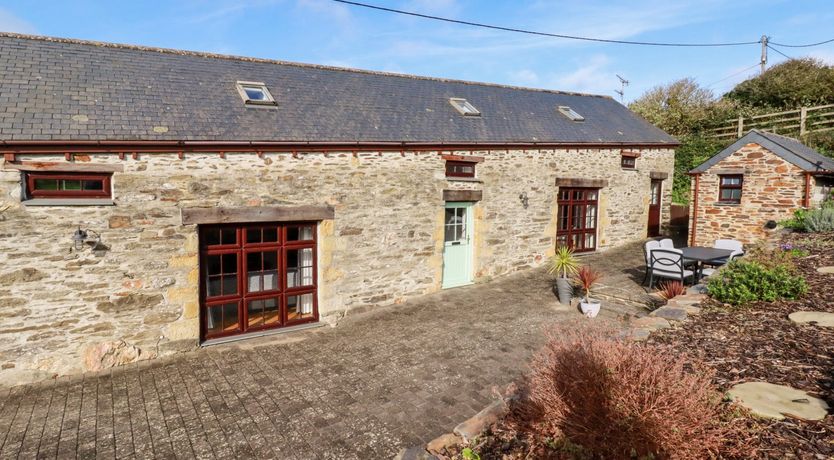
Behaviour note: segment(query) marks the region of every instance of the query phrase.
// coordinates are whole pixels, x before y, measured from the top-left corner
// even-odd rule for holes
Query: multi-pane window
[[[446,160],[446,176],[456,178],[475,178],[475,168],[477,163],[474,162]]]
[[[206,226],[200,228],[201,256],[202,337],[206,339],[215,338],[258,330],[286,326],[316,320],[318,316],[316,303],[315,260],[315,225],[311,223]]]
[[[111,174],[85,173],[53,173],[45,172],[43,173],[25,173],[26,194],[28,198],[111,198]]]
[[[740,203],[742,193],[743,181],[743,175],[720,175],[719,178],[720,183],[719,188],[719,202],[732,203]]]
[[[466,213],[468,208],[462,207],[457,207],[453,208],[445,208],[444,233],[444,241],[448,243],[455,243],[463,241],[467,238],[467,231],[466,226],[467,218]]]
[[[621,155],[621,167],[624,169],[635,169],[636,167],[636,157],[623,155],[622,157]]]
[[[596,250],[596,235],[599,189],[585,188],[559,188],[558,203],[557,246],[566,246],[577,252],[584,252]]]

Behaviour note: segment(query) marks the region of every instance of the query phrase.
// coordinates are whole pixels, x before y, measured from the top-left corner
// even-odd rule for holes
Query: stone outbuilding
[[[438,290],[466,285],[542,264],[560,243],[583,253],[601,251],[657,233],[668,223],[675,140],[609,97],[172,50],[0,33],[0,234],[0,379],[37,378],[103,368],[229,340],[311,327],[339,318],[346,310],[393,304]]]
[[[753,130],[734,143],[691,171],[692,175],[689,236],[691,246],[711,246],[716,239],[735,239],[749,245],[768,237],[778,222],[790,218],[797,209],[815,207],[831,194],[834,183],[834,160],[824,156],[795,139],[767,132]]]

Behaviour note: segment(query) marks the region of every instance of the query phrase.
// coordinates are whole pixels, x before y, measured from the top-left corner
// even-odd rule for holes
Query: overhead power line
[[[719,83],[727,80],[734,77],[753,69],[753,68],[757,67],[761,64],[760,63],[756,63],[744,69],[727,76],[721,79],[715,81],[707,85],[707,89]]]
[[[799,48],[812,47],[834,42],[834,38],[814,43],[797,45],[787,44],[778,43],[770,41],[769,44],[782,47]]]
[[[773,47],[768,44],[767,47],[772,50],[776,52],[781,55],[790,60],[794,59],[779,50]]]
[[[710,43],[683,43],[649,42],[608,39],[568,35],[551,33],[508,27],[487,24],[469,21],[459,20],[407,11],[347,0],[331,0],[339,3],[371,9],[381,11],[439,21],[489,29],[541,36],[574,40],[632,45],[675,47],[722,47],[748,45],[759,44],[761,40],[744,42]]]

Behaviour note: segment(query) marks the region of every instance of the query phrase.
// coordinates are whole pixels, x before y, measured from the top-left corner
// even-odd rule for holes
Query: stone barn
[[[542,264],[560,243],[582,253],[600,251],[659,233],[668,220],[675,140],[608,97],[162,49],[2,33],[0,37],[0,234],[0,379],[21,381],[102,368],[241,338],[312,327],[339,318],[346,310],[398,303],[437,290],[469,284]]]
[[[776,222],[790,218],[795,210],[817,206],[831,193],[834,182],[834,160],[824,156],[795,139],[771,133],[753,130],[690,172],[692,178],[690,220],[690,246],[711,246],[716,239],[734,239],[750,244],[768,237]]]

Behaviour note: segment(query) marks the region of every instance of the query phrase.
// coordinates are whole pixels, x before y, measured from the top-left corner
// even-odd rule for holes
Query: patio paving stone
[[[338,325],[215,346],[156,360],[136,363],[106,371],[0,390],[0,458],[171,458],[391,458],[405,448],[427,443],[487,407],[506,386],[526,371],[526,363],[543,342],[543,329],[570,319],[584,320],[579,312],[559,305],[552,291],[553,278],[540,267],[489,282],[435,293],[395,306],[375,308],[360,314],[349,314]],[[583,261],[603,270],[608,289],[629,301],[620,302],[616,296],[608,297],[596,321],[617,321],[645,313],[638,302],[647,296],[639,285],[642,276],[640,244],[584,257]]]

